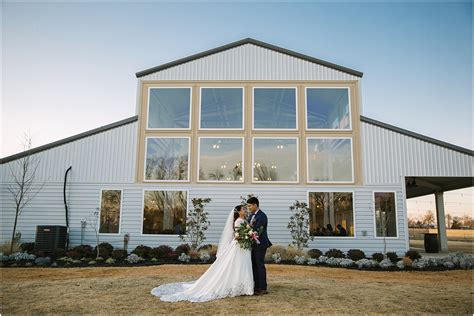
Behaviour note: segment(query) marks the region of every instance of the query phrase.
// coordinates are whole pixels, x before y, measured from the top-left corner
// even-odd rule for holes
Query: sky
[[[25,131],[32,136],[33,148],[135,115],[136,89],[136,72],[244,38],[250,37],[363,72],[362,87],[363,115],[466,148],[473,148],[473,124],[472,91],[473,77],[472,2],[427,2],[417,3],[383,2],[298,3],[294,2],[265,3],[153,2],[60,2],[23,2],[6,0],[1,3],[1,67],[2,71],[0,156],[5,157],[24,150],[21,143]]]

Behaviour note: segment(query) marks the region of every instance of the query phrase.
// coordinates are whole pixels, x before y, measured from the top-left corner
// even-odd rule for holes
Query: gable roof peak
[[[251,44],[290,56],[304,60],[331,68],[337,70],[359,77],[363,77],[363,73],[358,71],[322,60],[277,46],[248,37],[237,41],[192,55],[167,63],[141,71],[136,73],[136,77],[138,78],[157,72],[192,61],[201,58],[218,53],[247,44]]]

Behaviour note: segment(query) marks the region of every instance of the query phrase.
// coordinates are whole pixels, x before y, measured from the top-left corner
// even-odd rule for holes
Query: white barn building
[[[66,217],[63,190],[66,171],[70,167],[65,191],[67,204],[70,245],[94,244],[95,234],[89,227],[81,228],[81,221],[99,207],[102,227],[101,240],[122,248],[125,233],[130,235],[129,250],[140,244],[151,246],[164,245],[176,246],[182,243],[178,236],[193,198],[212,198],[206,208],[211,224],[206,234],[208,243],[217,243],[225,218],[233,206],[240,203],[240,196],[255,194],[269,218],[269,238],[275,244],[288,245],[292,240],[287,226],[290,215],[289,207],[297,200],[307,202],[311,210],[311,232],[315,237],[310,246],[324,251],[334,247],[342,250],[361,249],[368,254],[385,250],[403,253],[409,248],[406,198],[436,193],[438,220],[444,222],[443,191],[473,186],[473,151],[392,126],[363,116],[360,92],[362,73],[353,70],[252,39],[245,39],[137,73],[138,85],[136,113],[133,117],[5,158],[0,161],[1,186],[2,243],[11,239],[15,208],[7,188],[12,180],[8,168],[27,154],[40,159],[37,180],[46,184],[20,215],[17,230],[21,232],[23,242],[35,241],[36,225],[66,225]],[[441,250],[447,250],[445,230],[439,229]]]

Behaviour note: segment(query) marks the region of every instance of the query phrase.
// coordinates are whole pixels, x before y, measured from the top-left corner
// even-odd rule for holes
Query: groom
[[[252,245],[251,255],[254,284],[255,284],[254,291],[254,295],[260,295],[267,294],[266,271],[264,263],[266,251],[272,244],[268,238],[267,233],[267,226],[268,220],[266,215],[263,211],[259,209],[259,200],[255,197],[250,197],[247,201],[247,206],[251,213],[248,221],[253,228],[257,231],[263,226],[263,230],[259,237],[260,243]]]

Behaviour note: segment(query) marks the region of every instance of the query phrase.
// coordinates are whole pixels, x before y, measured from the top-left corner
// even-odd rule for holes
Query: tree
[[[40,161],[38,157],[30,154],[29,151],[32,147],[32,139],[29,134],[25,134],[23,143],[24,151],[27,152],[25,156],[8,164],[11,178],[14,182],[8,185],[7,189],[10,193],[15,205],[15,217],[10,248],[10,252],[12,252],[15,241],[15,234],[19,216],[24,208],[28,205],[41,190],[44,186],[44,182],[36,182],[37,172]]]
[[[293,239],[292,243],[289,245],[295,245],[298,249],[302,250],[303,248],[308,246],[308,240],[314,240],[314,237],[310,235],[310,218],[309,214],[310,210],[305,202],[299,202],[297,199],[294,204],[289,207],[289,208],[292,213],[290,217],[289,222],[287,228],[290,229],[291,235]]]
[[[204,205],[210,202],[212,200],[209,198],[193,198],[192,201],[193,205],[193,209],[188,212],[186,223],[186,235],[180,234],[180,239],[183,241],[188,240],[191,244],[191,248],[196,249],[206,238],[204,232],[207,230],[210,223],[207,218],[208,213],[204,211]]]
[[[422,217],[422,221],[424,225],[430,226],[434,225],[436,221],[435,216],[432,210],[427,210],[423,216]]]
[[[451,229],[460,229],[462,225],[461,226],[461,221],[460,217],[456,216],[454,216],[452,222]]]
[[[99,233],[101,229],[99,214],[99,208],[97,207],[91,214],[82,220],[82,222],[85,222],[94,230],[96,238],[96,257],[97,259],[100,255],[99,246],[99,239],[100,235]]]

